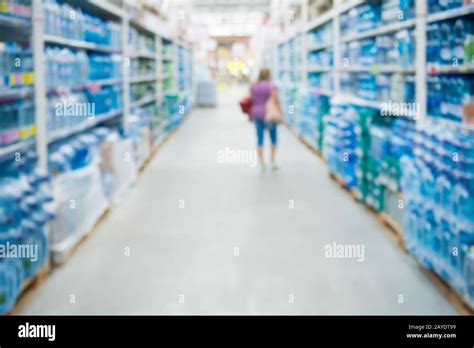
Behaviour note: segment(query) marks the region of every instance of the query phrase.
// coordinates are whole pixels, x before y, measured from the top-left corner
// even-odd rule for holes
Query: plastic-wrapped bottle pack
[[[48,237],[44,226],[55,217],[55,208],[52,202],[52,196],[49,175],[37,169],[36,164],[37,157],[34,153],[30,152],[21,155],[19,159],[7,160],[0,163],[1,178],[0,183],[0,246],[2,253],[0,260],[0,313],[4,313],[11,309],[21,291],[21,285],[25,279],[34,275],[46,261],[48,250]]]
[[[474,285],[472,281],[474,274],[474,173],[474,144],[471,131],[454,130],[441,126],[430,125],[422,127],[415,137],[415,145],[413,156],[403,157],[402,188],[407,201],[408,211],[405,223],[405,238],[410,251],[426,266],[432,268],[442,277],[449,282],[472,304],[474,303]]]

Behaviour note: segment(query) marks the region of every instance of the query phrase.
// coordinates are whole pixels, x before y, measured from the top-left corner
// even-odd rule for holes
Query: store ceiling
[[[268,10],[270,2],[270,0],[193,0],[192,3],[193,10],[197,13],[202,12],[223,12],[236,13],[238,12],[242,13],[253,12],[263,12]]]
[[[249,36],[253,34],[262,23],[266,14],[268,13],[271,0],[192,0],[191,7],[192,12],[191,21],[194,25],[205,26],[208,30],[210,36]]]

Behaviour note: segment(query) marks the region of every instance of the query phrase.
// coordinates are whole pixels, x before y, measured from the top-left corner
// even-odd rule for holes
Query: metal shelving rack
[[[123,2],[121,7],[103,0],[69,1],[72,5],[105,19],[111,19],[120,23],[121,31],[121,50],[86,42],[53,36],[45,33],[44,22],[44,7],[43,0],[32,0],[32,16],[31,20],[0,15],[0,28],[7,28],[3,32],[8,33],[9,29],[31,32],[31,37],[34,62],[34,72],[36,77],[34,87],[17,90],[13,93],[0,95],[0,100],[7,98],[20,98],[34,93],[34,98],[36,113],[35,121],[36,127],[36,137],[4,147],[0,147],[0,158],[17,152],[21,152],[36,144],[39,160],[38,165],[45,170],[48,166],[48,145],[79,133],[105,122],[120,117],[126,131],[131,108],[155,102],[162,106],[164,99],[163,82],[167,79],[176,79],[175,87],[177,83],[177,76],[168,76],[163,73],[163,63],[168,61],[177,64],[177,59],[174,47],[172,56],[162,56],[162,43],[166,41],[176,47],[183,42],[165,36],[159,32],[159,28],[151,27],[144,24],[139,20],[131,17],[129,9],[130,4],[127,0]],[[84,122],[74,127],[55,131],[50,134],[47,129],[47,115],[41,110],[46,110],[47,100],[47,94],[61,89],[61,87],[55,88],[46,88],[45,81],[45,46],[49,44],[96,52],[121,54],[124,59],[124,70],[123,79],[117,79],[92,81],[83,86],[77,86],[68,90],[82,89],[91,86],[98,86],[122,84],[123,88],[123,110],[119,112],[116,110]],[[140,31],[145,32],[156,41],[155,52],[135,52],[128,47],[128,34],[131,26]],[[147,76],[130,77],[129,61],[135,58],[151,59],[155,61],[156,72]],[[156,81],[156,96],[148,96],[142,100],[131,102],[130,97],[130,84],[149,81]],[[184,89],[182,93],[192,93],[192,79],[190,78],[189,87]],[[187,46],[190,56],[193,50]],[[192,76],[192,70],[188,73]]]

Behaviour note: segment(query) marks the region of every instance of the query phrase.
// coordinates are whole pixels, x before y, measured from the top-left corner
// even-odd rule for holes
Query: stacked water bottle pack
[[[314,29],[309,32],[308,33],[306,38],[307,42],[307,46],[312,47],[310,46],[328,43],[332,42],[331,41],[333,36],[333,32],[332,23],[328,22]]]
[[[435,64],[451,66],[458,66],[474,64],[474,28],[472,15],[455,19],[447,20],[433,23],[427,27],[426,41],[427,49],[427,62],[431,64]]]
[[[174,56],[174,52],[175,48],[173,43],[172,42],[167,40],[163,40],[162,49],[162,56],[167,58],[171,58]]]
[[[378,168],[371,159],[370,155],[371,141],[371,132],[372,126],[377,118],[379,117],[378,113],[375,109],[371,108],[352,106],[355,111],[354,115],[357,115],[356,119],[355,132],[357,137],[356,148],[356,155],[355,173],[357,180],[357,185],[355,188],[356,195],[360,201],[365,202],[379,211],[382,207],[379,203],[378,205],[380,195],[383,194],[383,189],[377,181]]]
[[[47,112],[48,118],[48,130],[53,131],[64,129],[69,129],[87,120],[92,120],[103,116],[110,112],[119,111],[123,109],[123,94],[121,85],[114,85],[112,86],[103,86],[99,88],[89,88],[84,91],[53,95],[48,98]]]
[[[156,109],[156,103],[151,103],[151,107],[135,108],[132,112],[129,120],[127,136],[133,140],[134,160],[138,167],[141,167],[149,157],[151,150],[151,139],[150,124],[152,118],[156,118],[156,114],[151,113]]]
[[[366,154],[365,161],[360,164],[362,178],[359,179],[359,186],[362,196],[362,200],[378,211],[385,211],[392,205],[387,202],[393,199],[393,195],[388,194],[388,192],[396,193],[401,192],[400,182],[401,176],[401,169],[400,160],[402,156],[411,153],[414,134],[414,123],[409,120],[400,118],[395,120],[384,118],[378,116],[374,118],[369,130],[368,148],[366,148]],[[393,220],[399,220],[397,211],[397,217]]]
[[[298,133],[308,142],[317,149],[321,151],[323,136],[323,118],[329,111],[329,97],[324,95],[317,95],[314,91],[309,91],[303,95],[303,109],[297,127]]]
[[[329,67],[333,65],[333,54],[332,49],[326,49],[324,50],[319,50],[311,52],[308,55],[308,62],[307,62],[310,67],[314,66],[323,67]]]
[[[283,44],[278,45],[277,50],[277,58],[279,70],[277,75],[279,81],[287,81],[288,71],[286,70],[287,54],[286,49],[287,51],[286,44],[281,43]]]
[[[391,35],[383,35],[372,38],[352,41],[343,45],[341,54],[343,58],[347,58],[349,65],[374,66],[387,64],[405,67],[413,66],[415,53],[415,39],[414,30],[403,30]]]
[[[91,118],[99,117],[109,112],[121,110],[123,106],[123,98],[122,87],[119,82],[122,78],[122,69],[121,56],[96,53],[87,53],[83,50],[73,51],[67,48],[61,49],[57,47],[48,47],[45,52],[46,62],[46,84],[50,92],[48,96],[48,127],[49,131],[71,128]],[[117,82],[102,86],[95,81],[112,80]]]
[[[0,103],[0,147],[10,145],[19,141],[27,139],[35,135],[35,112],[34,103],[31,97],[3,103]]]
[[[358,117],[357,112],[354,108],[349,105],[340,104],[333,100],[333,104],[330,109],[329,113],[324,119],[324,130],[322,151],[323,157],[327,160],[329,171],[341,178],[348,188],[352,188],[357,185],[356,169],[357,157],[356,151],[357,145],[357,136],[355,128],[355,122]]]
[[[185,50],[183,46],[178,46],[177,53],[178,67],[177,71],[178,75],[178,87],[180,90],[184,90],[186,86],[185,65],[184,63],[185,59]]]
[[[30,48],[28,43],[23,43],[7,41],[0,41],[0,93],[4,93],[19,88],[32,85],[34,81],[33,70],[33,60],[31,48]]]
[[[51,250],[53,254],[53,261],[57,261],[58,255],[62,255],[70,249],[80,237],[87,233],[97,220],[104,210],[107,204],[105,195],[112,179],[110,174],[102,176],[99,165],[101,161],[101,145],[110,132],[108,128],[97,128],[97,129],[75,137],[63,143],[55,144],[50,153],[48,166],[53,178],[53,190],[55,202],[57,206],[57,218],[51,223]]]
[[[448,1],[442,0],[429,0],[428,3],[428,11],[429,13],[433,13],[454,9],[459,8],[463,6],[471,4],[472,3],[468,0],[452,0]]]
[[[87,52],[83,50],[73,51],[67,48],[51,47],[47,47],[45,51],[46,67],[46,88],[54,88],[58,86],[62,88],[80,88],[94,81],[110,79],[121,79],[123,74],[122,56],[114,54],[113,55]]]
[[[387,24],[410,19],[414,17],[414,0],[386,0],[384,1],[380,1],[366,2],[346,12],[341,15],[341,33],[344,36],[352,32],[361,32],[374,29],[381,23]]]
[[[156,64],[154,60],[139,58],[135,58],[131,60],[130,67],[130,76],[134,77],[147,76],[154,75],[156,71],[155,64]]]
[[[394,193],[400,192],[400,159],[403,155],[411,153],[411,147],[414,130],[414,123],[410,120],[401,118],[395,119],[384,117],[376,109],[338,103],[337,99],[333,101],[329,114],[324,121],[324,130],[322,152],[327,161],[330,171],[340,177],[347,187],[353,188],[358,199],[364,202],[378,211],[384,211],[385,201],[393,198],[385,195],[386,189]]]
[[[333,79],[330,73],[309,73],[308,76],[308,85],[314,89],[320,89],[324,90],[331,91],[333,86]]]
[[[392,23],[396,21],[403,20],[411,19],[415,17],[415,0],[383,0],[381,6],[381,21],[384,23]]]
[[[428,99],[427,111],[429,116],[452,120],[458,122],[462,122],[473,116],[464,113],[463,106],[474,103],[474,75],[436,75],[427,77]]]
[[[415,147],[412,156],[405,156],[402,160],[402,187],[407,203],[407,214],[404,230],[406,247],[426,267],[432,269],[462,294],[471,306],[474,306],[474,151],[473,133],[466,130],[453,130],[444,126],[422,126],[415,138]]]
[[[288,45],[289,53],[289,71],[290,81],[294,84],[299,84],[302,80],[302,65],[301,53],[302,37],[301,35],[297,35],[289,41]]]
[[[130,86],[130,99],[132,102],[141,100],[142,99],[148,97],[152,97],[156,95],[156,83],[152,82],[144,82],[140,83],[137,83]]]
[[[52,203],[52,196],[49,175],[38,169],[36,165],[36,155],[31,152],[19,155],[13,159],[0,163],[0,313],[6,313],[12,308],[21,291],[21,286],[24,280],[35,275],[47,260],[48,246],[48,239],[45,227],[48,222],[54,218],[54,207]]]
[[[112,21],[107,21],[95,16],[85,13],[79,8],[70,6],[68,3],[61,3],[56,0],[45,0],[44,5],[45,17],[44,21],[45,33],[51,35],[68,39],[72,39],[95,44],[115,50],[121,49],[121,33],[120,24]]]

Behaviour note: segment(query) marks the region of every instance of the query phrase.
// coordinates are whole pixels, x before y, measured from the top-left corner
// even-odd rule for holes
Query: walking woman
[[[276,87],[271,81],[271,77],[270,70],[266,68],[262,68],[259,73],[258,81],[252,85],[250,90],[251,94],[251,106],[250,115],[256,126],[257,140],[257,152],[262,171],[266,169],[263,152],[264,136],[265,129],[267,129],[269,133],[271,142],[271,170],[277,170],[278,168],[275,159],[276,158],[277,140],[277,122],[267,122],[266,117],[269,98],[273,98],[274,103],[271,104],[278,108],[278,112],[281,114],[280,104]]]

